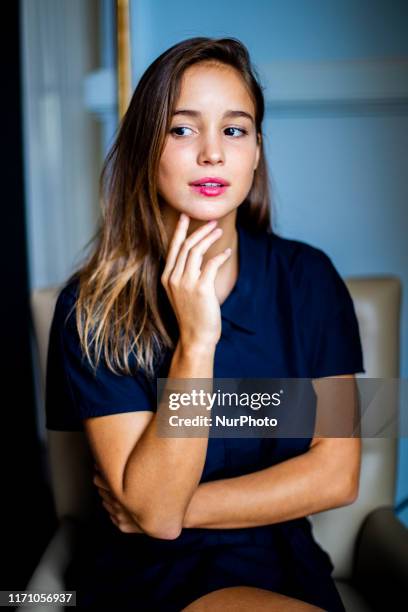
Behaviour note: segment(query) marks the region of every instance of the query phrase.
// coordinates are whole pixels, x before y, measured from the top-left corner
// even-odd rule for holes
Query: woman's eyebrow
[[[245,111],[239,110],[229,110],[224,113],[223,118],[230,118],[241,117],[248,118],[254,124],[254,119],[251,114]],[[195,117],[199,117],[203,114],[199,111],[187,109],[178,109],[174,111],[173,115],[183,115]]]

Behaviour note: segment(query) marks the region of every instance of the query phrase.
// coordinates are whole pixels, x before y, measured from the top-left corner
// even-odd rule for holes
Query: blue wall
[[[172,44],[191,36],[235,36],[246,44],[257,67],[269,86],[265,92],[269,107],[265,123],[266,143],[273,185],[275,228],[282,235],[304,240],[328,252],[342,276],[386,274],[398,275],[403,283],[403,291],[408,292],[408,103],[408,81],[407,70],[408,52],[408,4],[402,0],[284,0],[253,0],[247,4],[229,0],[207,0],[205,5],[184,0],[139,0],[131,4],[133,74],[135,83],[149,63]],[[400,441],[400,456],[396,504],[408,495],[408,438]],[[401,337],[401,377],[408,378],[408,314],[404,295]],[[302,69],[302,61],[318,70],[311,79]],[[353,62],[343,81],[341,60]],[[371,66],[375,71],[373,84],[366,69]],[[399,516],[408,526],[408,509]],[[398,72],[394,80],[389,76],[394,68]]]

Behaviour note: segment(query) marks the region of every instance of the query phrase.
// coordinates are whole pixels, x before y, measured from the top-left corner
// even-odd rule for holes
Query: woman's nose
[[[208,136],[202,140],[197,160],[199,164],[213,164],[224,163],[224,152],[221,140],[218,136]]]

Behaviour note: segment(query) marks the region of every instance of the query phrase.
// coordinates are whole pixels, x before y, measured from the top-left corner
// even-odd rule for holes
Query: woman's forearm
[[[327,450],[324,446],[317,445],[302,455],[291,458],[273,466],[247,475],[203,483],[198,486],[190,502],[184,518],[183,527],[216,528],[239,528],[265,525],[293,519],[350,503],[355,499],[355,486],[352,486],[352,479],[347,477],[348,464],[342,465],[329,458]]]
[[[158,415],[156,413],[138,441],[130,455],[124,472],[122,497],[120,500],[146,532],[160,538],[173,539],[181,531],[184,515],[193,494],[200,480],[207,452],[208,436],[196,437],[166,437],[157,435]],[[175,350],[168,375],[168,379],[185,379],[204,378],[213,380],[215,346],[183,346],[179,343]],[[164,404],[163,409],[168,409]]]

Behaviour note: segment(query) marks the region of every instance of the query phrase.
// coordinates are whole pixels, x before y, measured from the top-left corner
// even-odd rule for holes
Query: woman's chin
[[[237,207],[226,200],[226,198],[219,197],[213,198],[208,197],[206,198],[202,197],[199,199],[194,199],[194,201],[185,206],[183,212],[184,212],[191,217],[202,220],[210,220],[225,216]]]

